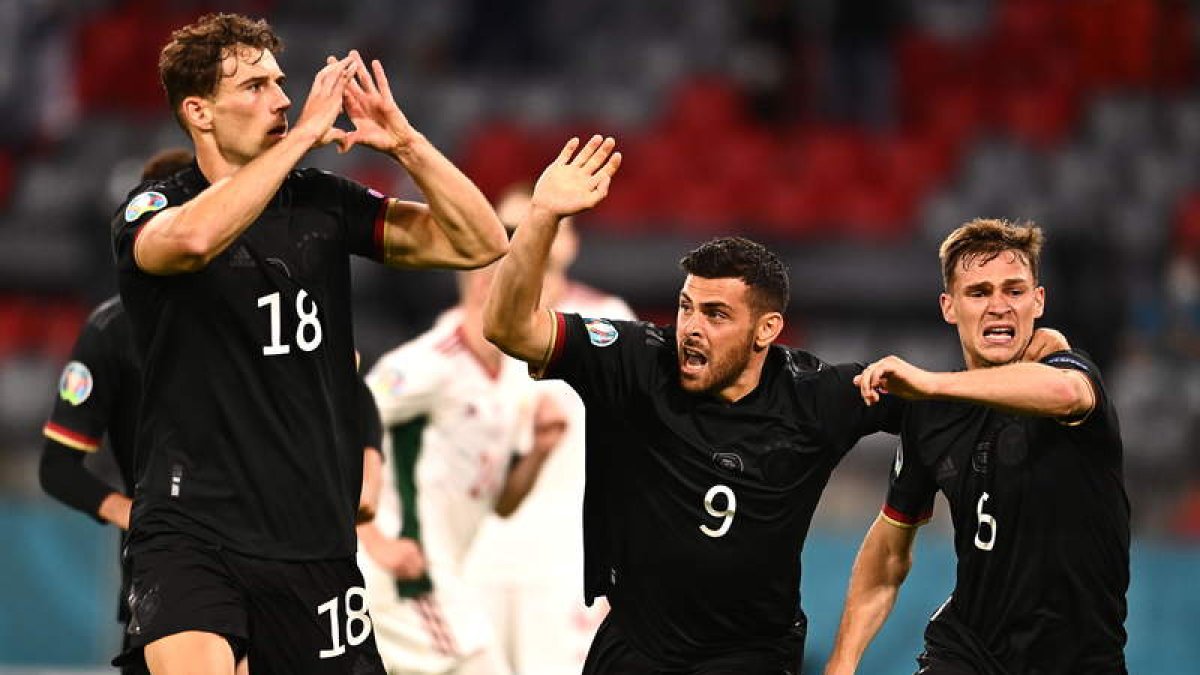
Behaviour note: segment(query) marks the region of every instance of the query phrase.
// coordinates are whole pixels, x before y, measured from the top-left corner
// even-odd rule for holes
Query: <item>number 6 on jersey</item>
[[[717,538],[724,536],[730,528],[736,511],[736,496],[730,487],[718,483],[708,490],[704,498],[704,507],[707,513],[715,518],[723,518],[723,521],[717,529],[710,528],[707,524],[702,524],[698,527],[704,534],[710,537]],[[724,495],[726,503],[724,510],[718,510],[714,503],[718,495]]]

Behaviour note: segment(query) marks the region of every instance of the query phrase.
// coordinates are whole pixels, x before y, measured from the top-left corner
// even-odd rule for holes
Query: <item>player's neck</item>
[[[760,383],[767,350],[763,350],[755,353],[735,380],[715,393],[716,397],[728,403],[735,403],[744,398],[756,389]]]
[[[465,346],[490,374],[498,371],[503,357],[502,352],[483,337],[482,318],[478,312],[474,312],[464,309],[463,320],[459,332]]]
[[[239,169],[240,165],[229,160],[216,148],[201,140],[195,144],[195,152],[196,160],[201,172],[211,185],[233,174]]]

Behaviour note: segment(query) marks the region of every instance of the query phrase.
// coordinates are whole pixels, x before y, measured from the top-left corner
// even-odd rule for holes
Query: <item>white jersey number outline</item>
[[[700,524],[699,529],[706,535],[713,538],[723,537],[730,530],[736,511],[736,496],[730,487],[718,483],[708,490],[704,498],[704,507],[707,513],[715,518],[722,518],[723,521],[717,529],[710,528],[707,524]],[[717,495],[724,495],[726,499],[726,507],[720,510],[715,507],[714,502]]]
[[[975,546],[981,550],[990,552],[993,548],[997,537],[998,523],[994,516],[983,512],[984,503],[989,499],[989,494],[984,491],[978,501],[976,510],[978,523],[974,541]],[[981,536],[985,525],[989,528],[988,535],[986,540]]]
[[[345,631],[347,643],[352,647],[362,643],[371,635],[372,623],[368,614],[364,588],[356,586],[346,590],[344,603],[346,611]],[[330,633],[332,648],[320,650],[318,655],[320,659],[336,658],[346,652],[346,645],[341,642],[340,623],[338,619],[339,598],[335,596],[317,607],[317,615],[329,613]],[[351,599],[358,598],[358,609],[353,608]]]
[[[309,296],[306,290],[301,289],[296,297],[296,313],[299,320],[296,330],[295,343],[302,351],[311,352],[319,346],[323,337],[323,331],[318,316],[318,308],[314,299],[311,303],[311,309],[306,310],[304,302]],[[256,304],[260,308],[267,307],[270,315],[270,344],[262,347],[263,356],[284,355],[290,353],[290,345],[281,343],[281,295],[279,291],[259,297]]]

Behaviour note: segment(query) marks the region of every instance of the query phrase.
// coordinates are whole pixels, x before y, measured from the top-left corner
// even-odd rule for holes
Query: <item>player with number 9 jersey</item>
[[[745,672],[784,672],[784,663],[798,664],[807,623],[800,606],[800,554],[815,508],[835,466],[863,435],[897,428],[897,411],[887,405],[869,409],[862,405],[851,382],[862,366],[851,364],[832,366],[801,350],[774,345],[769,348],[758,387],[733,403],[680,388],[674,329],[638,322],[592,319],[557,313],[558,337],[544,377],[563,379],[579,392],[588,411],[587,484],[585,495],[585,582],[588,599],[604,594],[612,605],[611,626],[653,663],[675,668],[756,651],[779,657],[779,670],[753,670],[758,655],[749,657]]]
[[[689,252],[679,263],[687,275],[679,292],[675,327],[578,316],[539,308],[546,258],[561,221],[601,201],[622,161],[614,139],[596,135],[584,143],[572,138],[540,176],[524,220],[516,229],[510,255],[501,260],[485,311],[486,337],[544,377],[563,379],[578,392],[587,410],[586,481],[584,500],[584,583],[588,601],[605,594],[612,608],[595,636],[582,672],[589,675],[652,672],[775,674],[799,672],[807,622],[799,605],[800,555],[814,511],[834,467],[862,436],[881,430],[898,431],[901,405],[867,406],[852,384],[860,365],[831,366],[805,352],[775,344],[783,329],[790,286],[784,261],[761,244],[739,237],[718,237]]]

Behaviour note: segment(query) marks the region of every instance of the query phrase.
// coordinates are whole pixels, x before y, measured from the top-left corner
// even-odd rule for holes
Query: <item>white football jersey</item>
[[[382,486],[375,523],[385,536],[398,536],[409,518],[405,533],[416,527],[436,597],[458,649],[465,655],[490,638],[490,628],[474,592],[461,581],[462,563],[481,523],[492,510],[514,457],[528,451],[531,438],[533,382],[524,363],[505,357],[496,371],[490,371],[465,343],[460,312],[452,310],[442,316],[431,330],[383,356],[365,377],[379,408],[384,429]],[[364,554],[359,555],[374,614],[403,601],[387,573]],[[419,447],[396,447],[397,427],[419,424]],[[404,512],[404,503],[415,504],[416,514]],[[404,500],[401,489],[412,491]],[[408,426],[410,439],[417,430]]]
[[[506,645],[512,668],[523,675],[556,675],[581,669],[589,644],[606,611],[607,603],[599,602],[590,609],[583,604],[583,556],[582,511],[585,470],[584,404],[574,390],[563,381],[549,380],[534,383],[535,393],[552,396],[568,420],[568,427],[560,444],[551,451],[531,491],[510,518],[488,517],[479,532],[465,565],[465,579],[485,593],[501,643]],[[634,319],[633,312],[621,299],[573,282],[556,310],[595,318]]]

